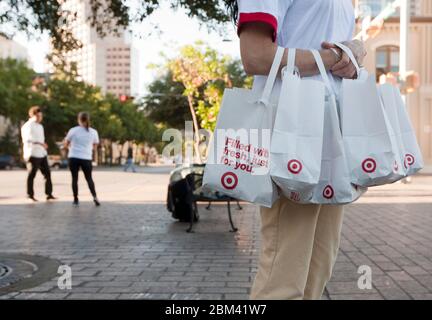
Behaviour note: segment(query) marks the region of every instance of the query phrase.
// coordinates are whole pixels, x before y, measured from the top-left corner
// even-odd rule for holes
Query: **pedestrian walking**
[[[127,172],[129,168],[135,173],[136,173],[136,169],[134,164],[133,149],[132,147],[128,147],[127,153],[127,157],[126,162],[124,168],[124,172]]]
[[[36,202],[37,200],[34,195],[34,179],[39,169],[45,178],[45,191],[47,201],[56,199],[53,195],[53,189],[50,170],[47,158],[47,152],[48,146],[45,141],[44,128],[42,124],[43,116],[42,109],[38,106],[33,106],[28,110],[29,120],[21,127],[21,133],[23,145],[23,153],[24,159],[27,163],[28,174],[27,179],[27,194],[29,199]]]
[[[65,139],[65,146],[68,150],[69,166],[72,177],[72,187],[74,199],[72,203],[76,206],[79,206],[78,191],[78,177],[80,168],[83,172],[86,180],[96,206],[100,206],[100,203],[97,197],[95,186],[92,176],[92,171],[93,167],[92,163],[93,157],[93,151],[99,143],[99,136],[97,131],[90,127],[90,115],[86,112],[81,112],[78,116],[78,126],[70,129]]]
[[[355,16],[351,0],[237,0],[229,3],[234,18],[238,23],[238,30],[242,60],[246,73],[256,76],[254,86],[264,85],[270,70],[278,46],[296,49],[296,66],[301,77],[310,77],[317,80],[322,80],[311,49],[319,50],[334,89],[338,93],[342,78],[353,78],[356,74],[356,69],[349,57],[334,45],[335,42],[342,42],[354,52],[358,63],[362,63],[365,53],[361,42],[352,40],[355,23]],[[282,196],[271,208],[261,208],[261,231],[262,245],[257,274],[251,292],[251,299],[320,299],[325,287],[331,276],[339,247],[343,216],[343,205],[303,205],[295,203]],[[282,68],[286,65],[289,48],[285,49]]]

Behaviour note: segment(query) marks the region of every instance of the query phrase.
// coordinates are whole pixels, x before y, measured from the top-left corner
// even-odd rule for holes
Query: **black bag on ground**
[[[172,182],[169,186],[167,204],[167,209],[172,213],[172,217],[181,221],[182,222],[190,222],[191,216],[193,216],[196,221],[196,215],[194,207],[193,198],[193,178],[190,174],[187,177],[178,181]]]

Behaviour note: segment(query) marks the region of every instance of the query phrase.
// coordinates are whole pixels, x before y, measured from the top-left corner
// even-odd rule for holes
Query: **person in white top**
[[[69,166],[72,177],[72,186],[74,199],[73,204],[77,206],[79,205],[78,192],[78,177],[79,171],[81,168],[83,172],[96,206],[100,206],[100,203],[97,197],[95,186],[92,176],[92,167],[93,151],[99,143],[99,139],[98,132],[94,129],[90,127],[90,118],[89,114],[85,112],[81,112],[78,116],[78,126],[70,129],[65,139],[65,148],[69,149],[68,155],[69,161]]]
[[[296,65],[302,77],[315,77],[320,79],[318,68],[310,49],[319,50],[331,78],[334,89],[339,90],[341,78],[353,78],[356,74],[356,69],[348,56],[335,46],[333,42],[342,42],[353,50],[356,60],[361,64],[366,53],[361,42],[352,40],[355,22],[352,0],[234,0],[227,1],[234,18],[238,22],[241,56],[245,71],[254,76],[257,83],[264,82],[269,72],[278,46],[289,48],[296,48]],[[271,209],[261,208],[261,217],[262,227],[261,232],[262,244],[258,270],[251,292],[251,299],[321,299],[325,286],[331,276],[334,263],[338,252],[343,215],[343,207],[326,205],[303,205],[297,204],[282,196]],[[282,67],[286,65],[288,49],[286,49]]]
[[[27,185],[27,192],[28,198],[34,201],[37,201],[34,195],[34,179],[39,169],[45,178],[45,192],[47,196],[47,200],[52,200],[57,199],[52,195],[53,189],[50,170],[47,158],[47,152],[48,146],[45,142],[45,138],[43,125],[41,123],[43,119],[43,114],[39,106],[34,106],[29,109],[29,120],[21,127],[21,134],[23,145],[23,155],[24,159],[27,163],[28,170]]]

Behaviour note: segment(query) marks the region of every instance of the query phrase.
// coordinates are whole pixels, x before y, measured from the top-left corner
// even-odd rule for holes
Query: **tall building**
[[[0,33],[0,59],[4,59],[9,58],[25,61],[31,66],[30,59],[27,48],[21,45],[15,41],[9,38],[5,35]]]
[[[66,56],[67,61],[76,63],[79,75],[83,81],[101,87],[104,93],[108,92],[117,95],[131,95],[131,47],[126,41],[124,31],[118,36],[108,35],[107,37],[101,38],[88,20],[91,13],[90,1],[86,0],[67,0],[64,4],[64,9],[72,13],[76,13],[76,18],[71,23],[72,31],[74,35],[82,44],[82,48],[71,51]]]
[[[411,21],[409,30],[408,61],[408,70],[413,70],[419,74],[420,82],[420,87],[414,92],[407,96],[409,112],[413,123],[425,162],[428,166],[432,166],[432,0],[411,0]],[[385,21],[381,31],[373,37],[368,39],[365,43],[368,54],[365,61],[365,66],[369,72],[375,72],[377,75],[390,72],[399,72],[400,24],[398,12],[394,16],[390,17]],[[354,3],[358,5],[363,4],[375,6],[373,10],[375,16],[389,2],[394,1],[368,0],[355,0]],[[358,28],[362,27],[359,22]]]

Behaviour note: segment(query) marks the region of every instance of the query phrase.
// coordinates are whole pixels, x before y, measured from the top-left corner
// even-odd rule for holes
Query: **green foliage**
[[[144,142],[154,143],[158,141],[156,128],[133,101],[122,102],[116,97],[109,94],[105,96],[100,90],[100,88],[92,86],[80,81],[59,79],[53,79],[47,83],[47,96],[45,112],[46,116],[45,127],[49,137],[54,141],[61,141],[69,129],[77,124],[76,116],[79,112],[86,111],[91,115],[91,119],[92,125],[98,130],[101,137],[116,142],[123,143],[127,141]]]
[[[172,72],[166,71],[162,76],[151,83],[148,88],[149,93],[144,98],[142,102],[149,119],[166,127],[180,129],[184,129],[184,125],[185,121],[191,121],[191,116],[189,111],[187,98],[183,95],[185,88],[181,83],[173,80]]]
[[[26,121],[28,108],[33,105],[40,105],[44,113],[44,126],[46,139],[51,151],[56,151],[56,142],[62,141],[69,129],[77,125],[77,114],[82,111],[90,112],[92,125],[98,130],[101,138],[121,143],[132,141],[139,143],[146,142],[153,145],[160,141],[160,133],[158,128],[149,120],[141,109],[140,105],[132,101],[122,102],[116,97],[112,95],[104,95],[99,88],[74,79],[70,74],[58,74],[47,81],[38,84],[33,80],[36,75],[21,62],[10,59],[4,60],[0,59],[0,114],[10,120],[14,128],[18,129],[23,121]],[[9,143],[10,135],[2,140],[2,146],[13,147]],[[17,136],[14,143],[19,144]]]
[[[26,32],[30,37],[44,32],[48,33],[53,42],[54,49],[60,52],[68,51],[81,45],[73,36],[70,28],[76,18],[76,12],[72,12],[61,5],[63,1],[53,0],[2,0],[0,4],[0,25],[12,26],[17,30]],[[142,21],[160,7],[162,0],[146,0],[134,1],[112,0],[88,0],[91,10],[89,21],[101,36],[115,33],[122,29],[126,29],[131,23]],[[208,0],[204,1],[190,0],[171,0],[171,7],[175,9],[180,8],[184,9],[189,17],[196,17],[211,28],[215,28],[218,23],[229,21],[229,17],[225,9],[225,3],[233,2],[228,0]]]
[[[5,154],[12,155],[16,157],[19,153],[19,143],[16,138],[12,131],[12,127],[9,127],[4,136],[0,138],[0,154]]]
[[[35,75],[34,71],[28,68],[24,62],[12,59],[0,59],[0,115],[7,116],[13,125],[18,125],[20,120],[26,118],[28,108],[33,104],[40,102],[41,98],[40,94],[32,90],[32,82]]]
[[[183,95],[189,98],[192,104],[198,118],[200,127],[205,129],[214,130],[224,90],[233,86],[240,87],[248,87],[251,83],[251,78],[247,77],[243,70],[240,61],[234,60],[229,56],[220,54],[221,53],[202,42],[198,42],[194,45],[188,45],[181,48],[179,56],[168,61],[165,67],[173,77],[173,81],[181,84],[184,88]]]

